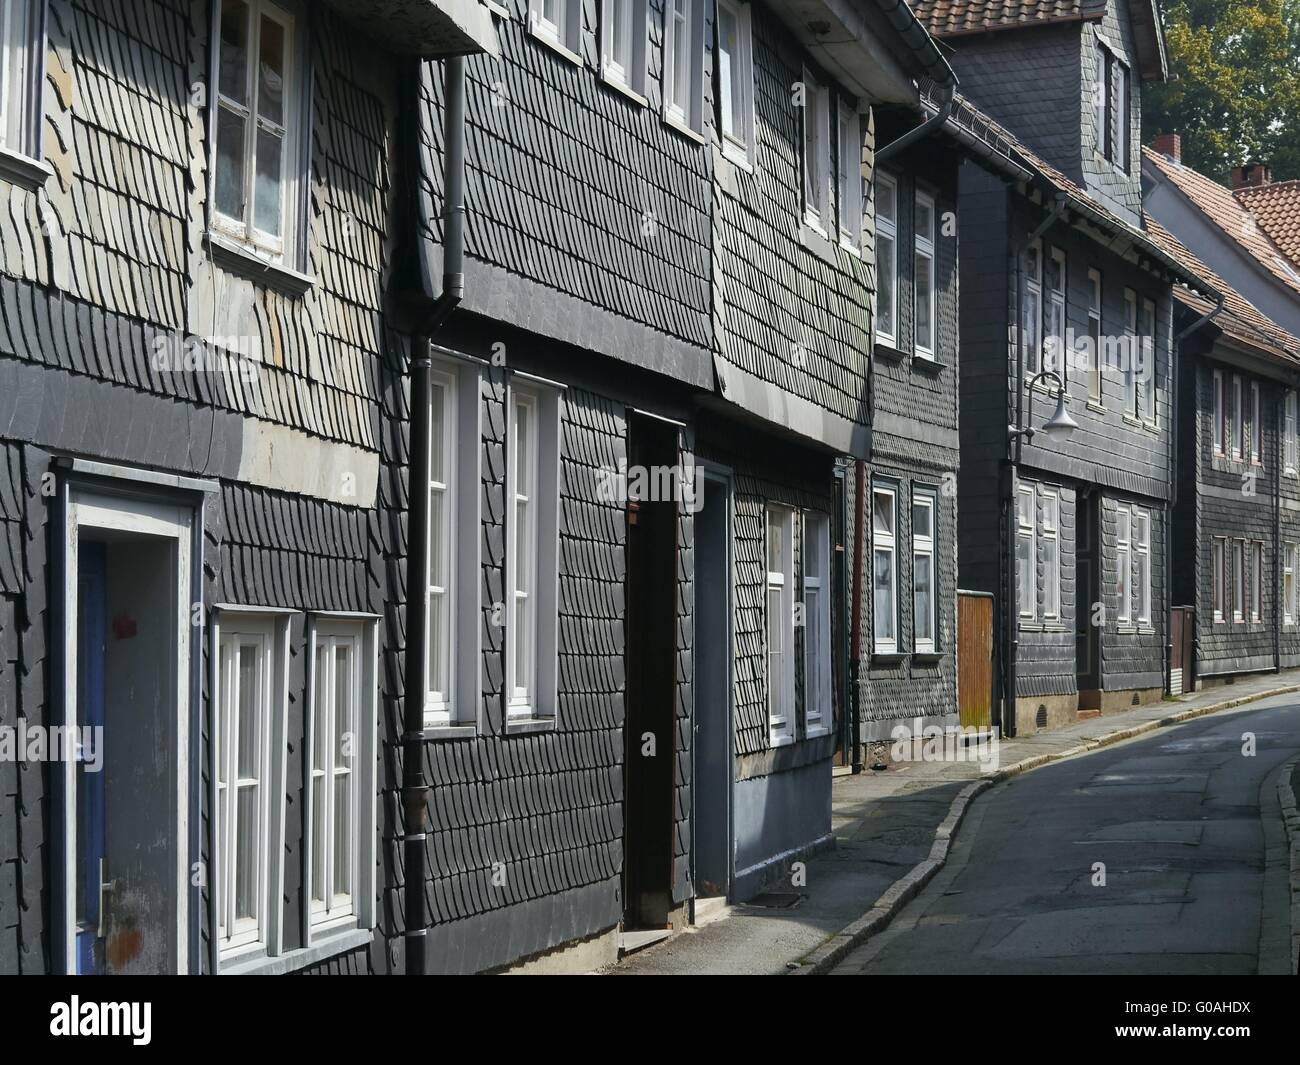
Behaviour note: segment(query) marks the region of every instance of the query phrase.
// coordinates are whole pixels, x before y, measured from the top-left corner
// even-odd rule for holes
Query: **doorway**
[[[731,810],[733,781],[731,571],[730,532],[730,479],[708,472],[703,478],[702,507],[695,516],[694,627],[695,632],[693,822],[693,879],[697,910],[707,900],[725,900],[730,896],[733,860]]]
[[[625,791],[624,930],[665,929],[671,917],[673,872],[676,674],[677,504],[673,492],[630,490],[627,502],[627,597],[625,619],[626,703],[624,777]],[[673,483],[665,473],[679,468],[679,430],[675,425],[634,413],[629,417],[628,484],[654,489]]]
[[[1098,574],[1100,566],[1100,511],[1098,493],[1092,492],[1078,495],[1076,531],[1076,607],[1075,611],[1077,684],[1080,710],[1100,705],[1099,654],[1099,626],[1093,623],[1093,608],[1100,598]]]
[[[69,494],[64,589],[65,628],[63,734],[67,751],[62,789],[64,962],[66,971],[79,974],[131,974],[183,972],[187,970],[190,848],[189,802],[191,509],[86,492],[73,488]]]

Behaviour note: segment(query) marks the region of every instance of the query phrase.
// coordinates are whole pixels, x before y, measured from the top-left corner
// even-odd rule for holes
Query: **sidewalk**
[[[748,904],[731,907],[718,919],[692,928],[602,971],[609,974],[767,974],[821,971],[882,926],[930,879],[946,858],[948,841],[968,803],[983,788],[1014,773],[1124,739],[1161,726],[1270,695],[1300,690],[1300,669],[1239,680],[1234,684],[1080,722],[1060,729],[1000,742],[998,774],[983,774],[974,762],[916,762],[892,764],[887,770],[835,778],[832,793],[832,828],[837,846],[808,862],[804,897],[792,908]]]

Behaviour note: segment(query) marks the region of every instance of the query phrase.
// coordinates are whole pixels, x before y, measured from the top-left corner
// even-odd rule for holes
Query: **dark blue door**
[[[104,751],[98,750],[98,771],[89,771],[80,759],[77,768],[77,861],[76,936],[78,973],[104,973],[104,944],[101,934],[101,885],[108,875],[106,868]],[[97,736],[102,738],[105,713],[106,545],[82,540],[78,553],[77,680],[77,726],[99,728]]]

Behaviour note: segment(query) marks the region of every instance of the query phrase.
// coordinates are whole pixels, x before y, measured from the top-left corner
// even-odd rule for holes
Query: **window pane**
[[[878,551],[874,552],[874,611],[875,637],[877,641],[893,641],[895,637],[894,602],[893,594],[894,582],[894,560],[892,551]]]
[[[933,629],[933,591],[932,556],[927,553],[914,555],[914,601],[915,633],[917,641],[932,641],[934,636]]]
[[[251,644],[241,644],[238,655],[239,691],[238,722],[236,726],[238,737],[237,777],[243,779],[256,778],[260,776],[259,753],[259,738],[261,730],[261,718],[258,647]]]
[[[896,187],[890,183],[880,182],[877,187],[876,200],[876,209],[878,219],[884,220],[893,225],[896,218]]]
[[[918,253],[916,259],[916,286],[917,344],[928,349],[933,347],[932,301],[933,287],[933,259],[929,254]]]
[[[260,53],[257,108],[259,114],[264,118],[282,127],[285,123],[283,82],[285,69],[285,30],[280,23],[263,16],[260,29]]]
[[[689,51],[689,31],[687,6],[688,0],[673,0],[673,40],[672,44],[673,64],[671,88],[671,103],[686,112],[689,91],[688,87],[692,57]]]
[[[215,203],[217,211],[231,218],[242,220],[244,197],[245,118],[220,105],[217,112],[217,152],[215,182]]]
[[[920,503],[914,502],[912,509],[912,519],[913,535],[920,537],[932,537],[933,533],[931,521],[933,507],[927,503]]]
[[[342,643],[335,646],[334,660],[334,717],[333,756],[335,768],[346,769],[350,766],[353,725],[352,721],[354,682],[352,649],[350,644]]]
[[[247,104],[247,59],[249,16],[247,4],[239,0],[222,0],[220,33],[219,86],[220,93],[242,104]]]
[[[784,524],[780,514],[774,511],[769,511],[767,525],[768,532],[767,551],[767,568],[769,573],[784,573]]]
[[[237,840],[236,844],[238,865],[235,878],[235,919],[257,918],[256,894],[259,824],[258,812],[259,788],[256,784],[237,788],[236,834]]]
[[[885,492],[874,493],[873,502],[873,528],[875,532],[881,533],[892,534],[894,529],[893,496]]]
[[[313,770],[322,770],[326,764],[325,752],[328,748],[328,737],[326,733],[328,722],[326,713],[328,673],[328,660],[327,647],[322,644],[317,646],[316,653],[313,700],[313,739],[312,766]]]
[[[1032,537],[1022,535],[1017,537],[1017,575],[1020,613],[1033,614],[1035,609],[1034,594],[1034,561],[1032,555]]]
[[[774,661],[778,660],[784,649],[783,642],[783,613],[782,606],[783,594],[782,589],[769,587],[767,597],[768,652]],[[770,675],[776,676],[776,672]]]
[[[880,261],[879,278],[880,298],[878,302],[878,332],[891,337],[895,336],[895,286],[896,282],[895,251],[894,238],[880,235],[877,241]]]
[[[351,811],[351,773],[336,775],[334,786],[333,891],[335,895],[351,895]]]
[[[738,34],[736,16],[732,11],[720,6],[718,12],[719,28],[719,80],[722,100],[721,115],[723,133],[734,138],[740,134],[738,127],[740,108],[739,87],[737,83],[736,59]]]
[[[257,169],[255,192],[255,226],[264,232],[277,237],[282,236],[282,169],[283,135],[260,127],[257,133],[256,159]]]
[[[515,447],[515,490],[518,495],[531,495],[531,441],[529,436],[531,427],[529,407],[525,404],[516,404]]]
[[[313,901],[322,902],[326,900],[325,867],[326,852],[324,828],[326,821],[325,799],[327,794],[324,789],[325,775],[315,775],[312,780],[313,821],[312,852],[311,893]]]
[[[916,205],[916,234],[918,239],[932,241],[934,236],[934,210],[932,205],[927,201],[918,198]]]

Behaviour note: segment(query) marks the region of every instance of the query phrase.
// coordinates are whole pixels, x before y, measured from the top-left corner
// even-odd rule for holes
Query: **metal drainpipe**
[[[442,291],[412,337],[408,540],[403,727],[403,844],[405,864],[404,915],[407,975],[423,975],[428,971],[427,938],[429,923],[425,898],[428,810],[431,787],[425,773],[424,699],[427,688],[426,629],[429,595],[427,544],[429,521],[429,468],[431,380],[431,336],[443,325],[463,297],[464,139],[464,58],[454,57],[444,60],[444,208]],[[419,64],[410,75],[413,108],[408,115],[408,148],[419,152]]]
[[[874,158],[875,167],[879,165],[930,134],[943,124],[952,112],[954,107],[954,96],[956,83],[945,86],[945,95],[937,113],[920,125],[911,129],[877,151]]]
[[[855,494],[854,507],[855,513],[852,578],[853,582],[850,670],[851,713],[852,719],[852,766],[855,773],[862,771],[863,763],[860,729],[860,698],[859,683],[862,640],[861,628],[863,575],[862,571],[865,510],[865,462],[860,459],[855,461]]]
[[[1215,307],[1174,335],[1171,345],[1172,376],[1170,406],[1171,416],[1168,505],[1165,526],[1165,567],[1166,631],[1164,672],[1166,692],[1171,688],[1171,671],[1173,652],[1172,610],[1174,606],[1172,592],[1172,532],[1174,511],[1178,496],[1178,446],[1179,432],[1178,405],[1181,361],[1179,357],[1179,347],[1184,340],[1202,326],[1212,321],[1224,309],[1225,296],[1221,293]],[[1188,670],[1188,664],[1184,663],[1184,683]]]

